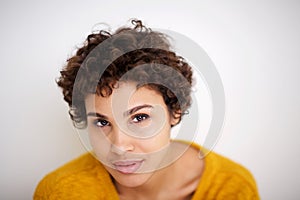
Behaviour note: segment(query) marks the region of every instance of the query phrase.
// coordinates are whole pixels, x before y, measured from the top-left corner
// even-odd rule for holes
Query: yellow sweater
[[[119,199],[117,192],[108,173],[100,162],[94,158],[91,154],[87,153],[63,166],[46,176],[39,184],[36,189],[34,196],[34,200],[56,200],[60,199],[81,200],[114,200]],[[194,194],[192,200],[254,200],[260,199],[254,179],[247,169],[236,163],[215,153],[211,152],[205,158],[205,167],[198,187]],[[193,144],[195,148],[200,149],[199,145]]]

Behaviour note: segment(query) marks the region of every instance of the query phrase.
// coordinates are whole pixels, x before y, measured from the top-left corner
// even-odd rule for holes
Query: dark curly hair
[[[86,96],[91,93],[95,93],[104,97],[111,95],[112,91],[116,86],[117,81],[121,79],[136,82],[138,87],[146,86],[160,93],[162,96],[172,116],[181,119],[182,115],[187,112],[187,110],[191,104],[191,99],[192,69],[182,57],[177,55],[172,51],[166,35],[162,33],[154,31],[144,26],[140,20],[131,20],[133,28],[127,27],[118,28],[112,35],[110,32],[102,30],[96,33],[93,33],[88,36],[83,46],[77,50],[76,54],[67,60],[67,63],[60,73],[61,75],[57,80],[58,86],[62,88],[64,99],[68,104],[70,108],[69,113],[75,127],[80,128],[86,127],[87,123],[85,105],[84,101]],[[126,73],[135,68],[134,75]],[[146,66],[142,68],[137,67],[146,64]],[[175,76],[177,72],[182,76]],[[97,47],[101,44],[101,48]]]

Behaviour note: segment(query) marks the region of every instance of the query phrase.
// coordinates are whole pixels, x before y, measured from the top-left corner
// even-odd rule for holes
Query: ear
[[[181,110],[176,110],[178,111],[173,111],[175,112],[171,113],[170,118],[170,122],[171,126],[175,126],[176,125],[180,122],[181,118]]]

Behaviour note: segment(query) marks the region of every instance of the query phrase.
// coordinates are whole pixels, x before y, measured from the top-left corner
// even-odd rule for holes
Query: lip
[[[134,160],[121,160],[113,162],[113,164],[116,170],[124,174],[130,174],[134,173],[140,168],[144,161],[143,159],[136,159]]]

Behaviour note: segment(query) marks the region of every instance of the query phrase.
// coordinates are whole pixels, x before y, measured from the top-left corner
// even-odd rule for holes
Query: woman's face
[[[141,185],[147,181],[156,170],[166,166],[165,159],[168,153],[168,147],[170,143],[170,134],[171,124],[175,125],[177,122],[170,114],[161,94],[147,87],[142,87],[136,90],[136,84],[129,82],[121,82],[109,97],[104,97],[92,94],[88,95],[85,101],[88,121],[88,129],[90,141],[95,155],[104,165],[107,170],[119,184],[129,187],[135,187]]]

